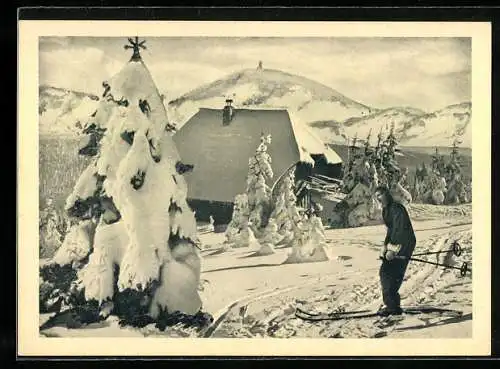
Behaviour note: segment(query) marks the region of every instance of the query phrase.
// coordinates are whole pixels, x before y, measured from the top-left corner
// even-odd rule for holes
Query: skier
[[[412,256],[416,243],[416,239],[410,218],[405,207],[394,200],[389,190],[386,186],[378,186],[375,192],[377,200],[382,204],[383,208],[382,217],[387,228],[387,232],[381,252],[382,263],[379,273],[382,291],[383,299],[385,306],[379,310],[379,315],[399,315],[403,313],[400,304],[400,296],[398,292],[401,285],[411,256]]]

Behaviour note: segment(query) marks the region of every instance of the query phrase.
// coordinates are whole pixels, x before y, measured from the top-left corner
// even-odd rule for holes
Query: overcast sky
[[[278,69],[310,78],[331,87],[350,98],[364,104],[378,108],[406,105],[430,111],[471,99],[471,39],[457,38],[226,38],[206,38],[190,37],[154,38],[148,37],[146,42],[147,50],[141,53],[159,88],[170,100],[202,84],[207,83],[244,68],[255,68],[259,60],[263,60],[264,68]],[[98,94],[102,92],[101,82],[120,70],[130,57],[132,51],[123,49],[127,38],[63,37],[40,38],[40,83]]]

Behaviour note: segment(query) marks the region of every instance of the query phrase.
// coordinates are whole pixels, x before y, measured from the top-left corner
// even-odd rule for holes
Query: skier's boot
[[[378,310],[377,314],[384,317],[392,315],[400,315],[404,312],[403,311],[401,307],[391,308],[386,307],[382,307],[382,308]]]

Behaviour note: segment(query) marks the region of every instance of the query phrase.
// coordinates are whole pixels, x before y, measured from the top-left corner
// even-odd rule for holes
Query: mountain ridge
[[[236,72],[231,73],[219,79],[212,82],[206,83],[188,92],[173,100],[169,101],[168,106],[179,104],[188,99],[202,100],[207,97],[212,90],[226,86],[236,85],[239,82],[246,82],[252,78],[261,76],[267,78],[260,78],[260,83],[269,80],[275,83],[277,76],[282,82],[291,83],[299,81],[303,84],[316,86],[317,97],[324,99],[333,98],[355,104],[367,109],[376,109],[350,99],[336,90],[326,85],[306,77],[279,70],[275,69],[265,69],[259,70],[247,68]],[[242,105],[248,105],[243,102]]]
[[[427,112],[421,109],[409,106],[395,106],[382,109],[368,106],[346,96],[331,87],[306,77],[274,69],[252,69],[248,68],[231,73],[214,81],[203,84],[180,96],[165,103],[170,120],[177,124],[178,129],[202,107],[222,109],[226,98],[232,98],[234,108],[280,108],[292,111],[298,120],[309,126],[327,143],[345,143],[355,135],[362,141],[371,130],[373,139],[381,130],[386,132],[394,122],[396,136],[400,139],[400,146],[449,146],[455,138],[462,138],[466,145],[471,145],[471,102],[465,101],[449,105],[433,112]],[[57,103],[52,107],[56,110],[61,106],[64,94],[72,93],[75,101],[70,106],[79,106],[85,100],[87,105],[99,98],[93,94],[65,89],[47,85],[40,85],[40,105],[44,100],[43,95],[61,95],[47,99]],[[49,119],[59,115],[54,111],[50,117],[45,117],[43,126],[50,132],[57,132],[57,128],[47,124]],[[65,112],[64,124],[72,117]],[[67,126],[66,131],[73,129]]]

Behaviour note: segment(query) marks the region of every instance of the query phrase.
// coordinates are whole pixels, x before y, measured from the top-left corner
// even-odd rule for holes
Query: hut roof
[[[286,109],[235,109],[231,122],[227,125],[222,124],[222,109],[200,108],[181,128],[173,137],[183,162],[194,165],[194,170],[185,175],[188,186],[188,198],[213,201],[233,202],[236,195],[245,191],[248,171],[248,160],[253,155],[260,141],[261,134],[271,134],[272,142],[268,147],[268,151],[271,156],[275,181],[279,178],[286,170],[299,162],[315,163],[310,154],[323,154],[328,164],[338,164],[343,161],[333,150],[328,147],[304,125],[294,122]]]

